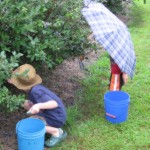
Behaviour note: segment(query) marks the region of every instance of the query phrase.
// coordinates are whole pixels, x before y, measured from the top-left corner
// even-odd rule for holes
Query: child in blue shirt
[[[32,66],[28,64],[24,64],[16,69],[13,73],[13,74],[12,78],[7,81],[12,84],[18,88],[19,89],[24,91],[28,93],[28,99],[30,99],[24,102],[23,106],[28,112],[33,117],[41,119],[46,123],[46,133],[51,135],[51,138],[45,141],[45,146],[49,147],[53,147],[67,137],[67,133],[60,128],[65,124],[66,120],[66,112],[64,104],[63,104],[61,99],[53,92],[48,89],[42,85],[41,86],[42,80],[40,76],[36,74],[36,71],[33,66]]]

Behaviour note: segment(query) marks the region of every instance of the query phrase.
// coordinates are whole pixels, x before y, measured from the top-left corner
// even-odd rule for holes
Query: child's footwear
[[[67,134],[64,130],[63,133],[58,137],[51,136],[51,138],[45,141],[45,146],[48,147],[53,147],[57,145],[59,143],[66,138]]]
[[[45,136],[45,141],[51,138],[51,135],[46,133]]]

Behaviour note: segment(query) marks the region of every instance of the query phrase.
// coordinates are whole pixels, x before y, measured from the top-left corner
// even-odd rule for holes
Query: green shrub
[[[18,59],[23,55],[20,53],[16,54],[15,50],[14,52],[13,50],[12,55],[8,60],[5,52],[6,51],[2,51],[1,53],[0,51],[0,87],[2,86],[4,82],[6,82],[7,79],[10,78],[11,74],[13,69],[18,66]]]
[[[30,62],[36,61],[39,62],[45,62],[50,68],[60,63],[65,59],[71,56],[77,55],[83,52],[87,46],[88,42],[86,38],[88,33],[82,29],[83,22],[81,19],[80,12],[82,4],[82,0],[72,1],[51,1],[53,0],[48,1],[38,0],[40,1],[32,0],[21,0],[17,1],[5,0],[0,3],[0,24],[1,28],[0,41],[1,41],[0,50],[6,51],[10,56],[14,50],[18,53],[24,54],[24,59],[19,61],[22,63],[27,61]]]
[[[0,106],[1,110],[0,111],[3,112],[11,112],[18,109],[20,107],[24,101],[24,96],[22,95],[17,96],[12,94],[8,89],[9,88],[7,88],[3,86],[4,87],[0,88]]]
[[[127,7],[128,5],[134,1],[132,0],[98,0],[103,3],[105,3],[103,4],[107,6],[105,7],[107,7],[115,14],[121,14],[126,15],[127,11],[126,13]]]
[[[122,2],[125,0],[107,0],[107,2],[105,4],[112,12],[116,14],[119,13],[124,12],[124,8],[125,9],[122,4]]]
[[[82,2],[81,0],[73,1],[65,1],[56,0],[58,1],[48,0],[50,1],[42,0],[13,0],[15,1],[8,0],[0,1],[0,44],[0,85],[2,92],[0,95],[3,99],[1,99],[0,105],[4,108],[10,108],[9,104],[14,102],[14,99],[17,99],[17,97],[12,96],[12,98],[7,95],[6,88],[4,88],[4,84],[10,76],[12,70],[19,65],[26,63],[34,63],[36,67],[37,65],[42,63],[50,68],[54,67],[59,64],[65,59],[76,55],[83,54],[85,49],[89,44],[87,39],[87,35],[88,31],[81,28],[84,24],[84,22],[81,18],[80,9],[81,11]],[[4,101],[4,96],[8,96],[7,97]]]
[[[41,66],[41,62],[42,63],[50,68],[54,67],[59,64],[65,59],[70,57],[79,55],[83,54],[89,46],[91,49],[91,44],[87,39],[90,29],[87,25],[83,18],[82,20],[81,13],[82,6],[83,1],[81,0],[72,1],[64,0],[37,0],[4,0],[0,2],[0,53],[0,84],[1,90],[5,91],[4,84],[9,77],[12,70],[19,65],[25,63],[33,63],[37,65]],[[0,104],[5,103],[2,99]],[[9,101],[4,100],[9,104]],[[11,100],[13,103],[13,98]],[[2,96],[0,92],[0,96]]]

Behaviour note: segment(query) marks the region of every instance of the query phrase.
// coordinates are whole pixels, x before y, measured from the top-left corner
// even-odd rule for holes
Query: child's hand
[[[40,112],[40,109],[38,104],[34,104],[29,110],[28,113],[31,114],[36,114]]]
[[[28,100],[25,100],[24,104],[21,106],[24,107],[25,110],[29,110],[33,105],[33,103]]]
[[[13,84],[13,82],[12,78],[11,78],[7,79],[7,81],[8,83]],[[19,70],[17,69],[13,71],[12,70],[12,74],[14,74]]]
[[[124,84],[126,84],[128,81],[128,74],[124,73],[123,74],[122,78],[123,77]]]
[[[7,82],[11,84],[13,84],[12,79],[7,79]]]

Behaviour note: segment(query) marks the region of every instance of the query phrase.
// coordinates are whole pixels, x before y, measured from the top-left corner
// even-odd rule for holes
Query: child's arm
[[[43,110],[46,109],[53,109],[57,107],[58,107],[58,105],[56,101],[54,100],[49,101],[47,102],[34,104],[30,109],[29,111],[31,114],[35,114],[39,113],[39,111],[43,109]]]

